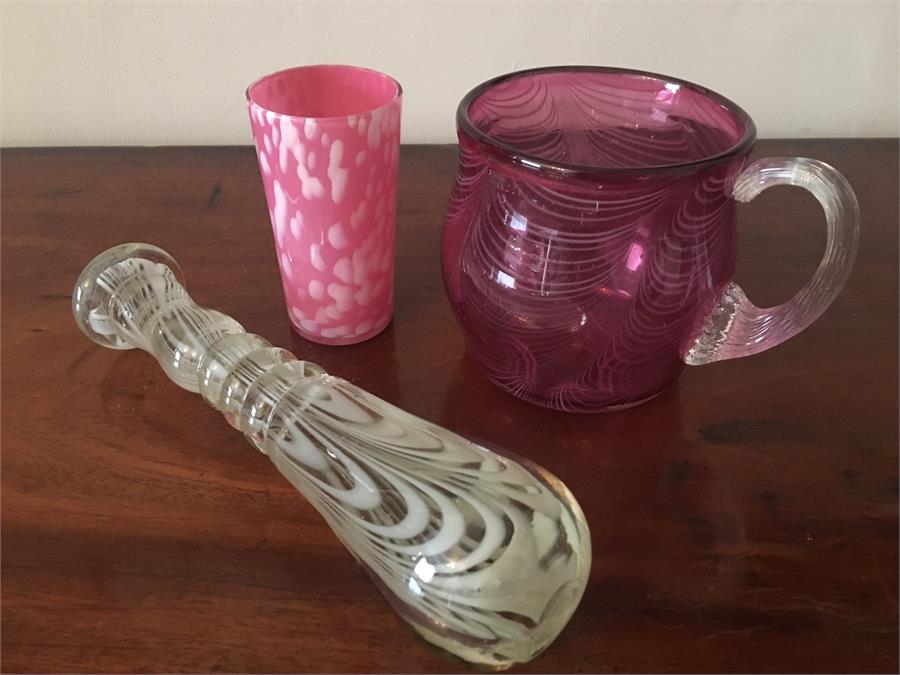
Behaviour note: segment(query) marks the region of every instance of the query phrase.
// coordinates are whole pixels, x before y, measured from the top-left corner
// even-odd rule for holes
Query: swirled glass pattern
[[[412,415],[258,337],[224,314],[197,306],[184,289],[177,264],[163,250],[144,244],[125,244],[99,255],[83,272],[75,288],[73,308],[77,324],[88,337],[107,348],[139,348],[152,354],[175,384],[200,394],[274,463],[280,472],[310,501],[404,619],[432,643],[468,661],[500,668],[535,657],[553,641],[571,617],[585,589],[591,565],[590,537],[582,511],[568,489],[545,469],[524,460],[502,455]]]

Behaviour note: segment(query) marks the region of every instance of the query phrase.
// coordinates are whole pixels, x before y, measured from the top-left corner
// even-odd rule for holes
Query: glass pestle
[[[541,467],[524,460],[502,456],[402,410],[243,329],[232,317],[196,305],[186,292],[178,264],[163,250],[147,244],[122,244],[99,255],[83,271],[74,290],[73,309],[78,327],[93,341],[114,349],[139,348],[153,355],[175,384],[200,394],[273,463],[291,484],[308,499],[370,576],[401,617],[430,642],[467,661],[501,669],[531,659],[547,647],[565,626],[583,594],[591,567],[590,537],[583,512],[565,485]]]

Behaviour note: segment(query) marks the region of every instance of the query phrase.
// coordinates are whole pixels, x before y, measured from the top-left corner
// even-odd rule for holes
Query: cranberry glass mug
[[[491,379],[509,392],[535,404],[566,411],[599,411],[632,406],[651,398],[676,379],[685,364],[697,365],[755,354],[791,338],[815,321],[834,299],[849,277],[857,246],[860,210],[848,181],[828,164],[806,158],[769,158],[746,164],[755,140],[755,124],[739,106],[706,88],[670,77],[638,71],[598,67],[555,67],[512,73],[481,84],[464,97],[456,113],[460,150],[458,173],[444,221],[441,262],[446,289],[471,353]],[[826,213],[827,239],[825,255],[809,283],[788,302],[769,309],[755,307],[733,281],[736,264],[735,203],[748,201],[772,185],[799,185],[814,194]]]

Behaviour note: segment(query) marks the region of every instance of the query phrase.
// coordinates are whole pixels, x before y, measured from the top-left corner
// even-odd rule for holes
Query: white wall
[[[2,2],[0,145],[211,144],[250,143],[243,94],[246,85],[260,74],[297,64],[324,62],[361,64],[391,73],[405,86],[403,142],[446,142],[454,140],[453,112],[465,91],[486,78],[511,70],[562,62],[620,65],[663,72],[704,84],[739,102],[752,114],[763,137],[898,136],[898,5],[896,1],[793,2],[737,0],[646,2],[422,2],[159,2],[146,0],[70,2]]]

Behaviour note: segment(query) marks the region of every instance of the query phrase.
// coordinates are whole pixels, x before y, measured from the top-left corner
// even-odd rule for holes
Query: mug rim
[[[456,116],[457,128],[475,140],[496,156],[529,170],[562,177],[591,177],[598,176],[673,173],[690,173],[702,168],[720,163],[749,151],[756,140],[756,126],[749,114],[737,104],[714,90],[687,80],[649,71],[612,66],[582,65],[556,65],[514,71],[499,75],[485,81],[470,90],[458,104]],[[473,102],[492,87],[514,78],[540,73],[575,72],[581,71],[635,76],[684,86],[720,104],[736,117],[743,126],[743,135],[725,150],[718,153],[697,159],[665,164],[627,167],[614,167],[556,161],[525,152],[509,144],[505,143],[478,129],[469,117],[469,109]]]
[[[256,101],[252,96],[252,89],[263,82],[279,75],[294,71],[307,70],[323,68],[338,70],[350,70],[363,71],[368,74],[384,78],[392,82],[396,88],[394,95],[384,104],[349,114],[356,117],[369,115],[385,109],[402,99],[404,89],[398,80],[385,72],[363,66],[348,64],[321,63],[317,64],[307,64],[285,68],[258,77],[245,88],[245,99],[248,107],[256,107],[279,117],[294,119],[311,119],[324,121],[337,120],[345,120],[349,115],[314,116],[304,115],[295,115],[274,110]]]

